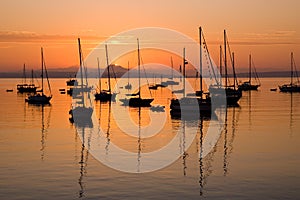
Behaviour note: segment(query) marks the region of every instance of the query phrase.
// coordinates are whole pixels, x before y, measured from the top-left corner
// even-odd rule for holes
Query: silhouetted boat
[[[76,86],[78,83],[76,79],[72,78],[71,78],[67,81],[66,82],[67,86]]]
[[[6,92],[13,92],[13,89],[7,89]]]
[[[112,93],[111,90],[110,72],[110,64],[109,66],[108,55],[107,46],[105,43],[106,57],[107,64],[108,78],[108,90],[102,90],[101,87],[101,77],[100,73],[99,60],[98,61],[98,65],[99,83],[99,93],[98,91],[95,95],[95,100],[106,101],[115,101],[116,95],[117,95],[116,93]]]
[[[258,75],[257,75],[255,67],[253,65],[255,77],[256,81],[257,79],[258,84],[253,84],[251,83],[252,73],[252,62],[253,62],[251,57],[251,53],[249,56],[249,80],[244,82],[240,85],[239,84],[238,88],[244,91],[255,90],[257,90],[260,86],[260,82],[258,78]]]
[[[165,109],[165,106],[157,105],[155,106],[151,106],[150,109],[151,111],[156,112],[165,112],[164,107]]]
[[[25,101],[31,104],[49,104],[51,99],[52,99],[51,89],[50,84],[48,77],[48,75],[45,63],[43,52],[43,48],[41,48],[41,58],[42,70],[41,74],[42,86],[41,90],[39,90],[37,94],[30,95]],[[44,92],[44,85],[43,81],[44,77],[44,72],[45,70],[46,80],[47,78],[48,87],[50,94],[49,96],[45,95]]]
[[[233,85],[228,85],[229,79],[228,80],[227,67],[227,45],[229,48],[229,44],[227,39],[226,30],[224,30],[224,53],[225,81],[225,85],[223,86],[221,82],[219,84],[215,85],[210,85],[209,87],[209,91],[210,93],[213,97],[214,98],[218,99],[218,96],[223,94],[225,89],[225,92],[227,105],[236,105],[242,96],[242,90],[238,88],[238,83],[235,71],[234,60],[234,53],[231,54],[230,49],[229,50],[230,55],[232,55],[231,60],[232,64],[233,76],[234,80]],[[222,50],[220,46],[220,69],[222,65]],[[220,70],[221,74],[222,77],[222,70]]]
[[[279,86],[280,91],[283,92],[300,92],[300,83],[299,78],[297,72],[295,61],[293,56],[293,52],[291,52],[291,68],[290,83],[288,84],[286,84]],[[295,83],[293,80],[294,76],[297,80]]]
[[[154,75],[154,84],[149,85],[148,89],[149,88],[151,90],[157,90],[158,86],[156,84],[156,80]]]
[[[128,61],[127,72],[127,85],[124,86],[125,89],[130,90],[132,89],[132,86],[129,82],[129,63]]]
[[[209,98],[206,99],[202,98],[202,94],[200,97],[186,97],[185,90],[186,75],[185,74],[185,65],[189,63],[185,60],[185,47],[183,50],[183,97],[179,99],[171,99],[170,108],[170,113],[172,117],[177,116],[185,119],[192,118],[199,118],[206,115],[207,116],[211,115],[212,110],[211,106],[211,102]],[[200,53],[202,47],[200,45]],[[200,57],[200,61],[202,59],[201,55]]]
[[[26,81],[26,75],[25,64],[24,62],[23,71],[23,75],[22,84],[17,84],[17,91],[20,93],[35,93],[37,88],[34,83],[33,76],[33,69],[31,75],[32,75],[30,84],[27,84]]]
[[[171,56],[171,78],[169,78],[169,80],[162,82],[161,81],[161,85],[165,86],[166,87],[170,85],[179,85],[179,82],[173,80],[174,76],[173,67],[173,60]]]
[[[141,92],[140,75],[140,52],[139,45],[139,41],[137,38],[137,42],[138,48],[137,47],[138,59],[138,69],[139,79],[138,84],[139,82],[138,92],[135,94],[130,95],[133,96],[138,96],[136,97],[132,97],[128,99],[127,98],[119,100],[125,105],[129,105],[131,107],[149,107],[151,106],[151,102],[155,99],[151,98],[149,98],[147,99],[141,98]]]
[[[79,88],[76,88],[79,93],[75,95],[74,94],[72,99],[77,100],[70,110],[69,113],[71,116],[70,120],[71,122],[75,122],[83,126],[85,126],[85,124],[90,124],[93,111],[92,107],[89,107],[85,105],[85,95],[89,95],[88,91],[89,90],[84,88],[88,88],[88,85],[83,83],[83,57],[81,47],[80,38],[78,38],[78,44],[80,63],[80,68],[79,66],[80,72],[80,83],[77,87]]]

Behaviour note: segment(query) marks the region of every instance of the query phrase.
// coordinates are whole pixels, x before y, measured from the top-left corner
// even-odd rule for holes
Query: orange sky
[[[227,30],[231,48],[235,53],[237,70],[240,71],[248,66],[248,53],[252,53],[256,67],[264,71],[289,69],[289,59],[290,51],[294,52],[296,63],[300,63],[300,18],[299,14],[300,2],[296,0],[268,0],[264,1],[258,0],[247,1],[233,0],[222,1],[212,0],[208,1],[190,0],[186,1],[178,0],[132,0],[128,1],[120,0],[88,0],[84,1],[74,0],[66,0],[62,1],[50,0],[39,1],[33,0],[1,0],[0,7],[0,71],[21,70],[24,61],[29,69],[40,67],[40,47],[43,46],[46,61],[48,68],[68,67],[78,65],[77,37],[81,37],[85,56],[94,47],[108,37],[130,29],[144,27],[160,27],[173,29],[198,40],[198,27],[202,25],[213,60],[218,63],[219,46],[222,42],[223,36],[223,29]]]

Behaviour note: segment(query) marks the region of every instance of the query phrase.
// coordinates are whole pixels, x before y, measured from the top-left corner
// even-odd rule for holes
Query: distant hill
[[[50,78],[66,78],[75,77],[77,73],[79,68],[75,66],[64,68],[56,68],[48,69],[48,74]],[[147,72],[146,76],[149,78],[153,78],[153,76],[158,78],[162,76],[163,77],[170,77],[172,73],[168,70],[160,70],[159,73],[157,68],[153,68],[149,69],[147,67]],[[290,77],[290,71],[275,71],[273,72],[258,72],[258,77]],[[111,65],[111,77],[115,76],[118,78],[123,76],[127,71],[127,69],[121,66],[117,65]],[[22,78],[24,72],[20,71],[16,71],[12,72],[0,72],[0,78]],[[94,78],[98,78],[98,70],[94,68],[92,69],[88,69],[88,77]],[[196,73],[195,69],[187,69],[186,71],[187,77],[195,77]],[[133,68],[130,72],[130,77],[134,78],[138,78],[138,71]],[[237,73],[237,77],[240,78],[248,77],[248,73],[245,72],[241,73]],[[102,77],[106,78],[108,75],[107,67],[103,73],[102,72]],[[39,77],[41,73],[41,70],[34,71],[35,77]],[[145,77],[144,69],[142,67],[141,72],[141,77]],[[26,74],[26,77],[31,77],[31,73],[29,70]],[[233,77],[230,73],[228,77]],[[300,74],[300,72],[297,73]]]

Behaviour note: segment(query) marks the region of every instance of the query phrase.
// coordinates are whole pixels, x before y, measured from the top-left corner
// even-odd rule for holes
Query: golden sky
[[[87,55],[92,48],[107,38],[120,32],[135,28],[148,27],[161,27],[175,30],[198,40],[198,26],[203,27],[207,43],[211,54],[216,63],[218,63],[219,46],[223,40],[223,30],[226,28],[231,48],[235,53],[237,72],[248,66],[248,54],[251,53],[258,70],[264,71],[289,69],[290,51],[294,52],[296,63],[300,63],[300,16],[299,12],[300,0],[254,0],[250,1],[232,0],[185,0],[126,0],[61,0],[1,0],[0,5],[0,71],[22,70],[23,62],[30,68],[40,68],[40,47],[43,46],[46,61],[48,68],[56,68],[74,66],[78,65],[77,37],[81,37],[84,54]]]

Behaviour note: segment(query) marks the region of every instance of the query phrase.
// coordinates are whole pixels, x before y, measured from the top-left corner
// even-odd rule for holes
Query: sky
[[[235,52],[236,66],[238,72],[247,69],[248,63],[248,56],[251,52],[257,71],[274,71],[289,70],[290,62],[290,52],[293,51],[295,60],[300,66],[300,16],[299,12],[300,0],[253,0],[249,1],[233,0],[148,0],[80,0],[1,0],[0,5],[0,72],[21,70],[24,62],[29,69],[40,69],[40,48],[44,47],[44,55],[48,68],[64,68],[72,66],[78,66],[78,60],[77,37],[81,38],[84,55],[88,55],[97,45],[113,35],[135,28],[152,27],[161,27],[175,30],[198,41],[198,27],[202,26],[212,59],[218,64],[219,52],[219,45],[223,44],[223,30],[226,28],[231,50]]]

